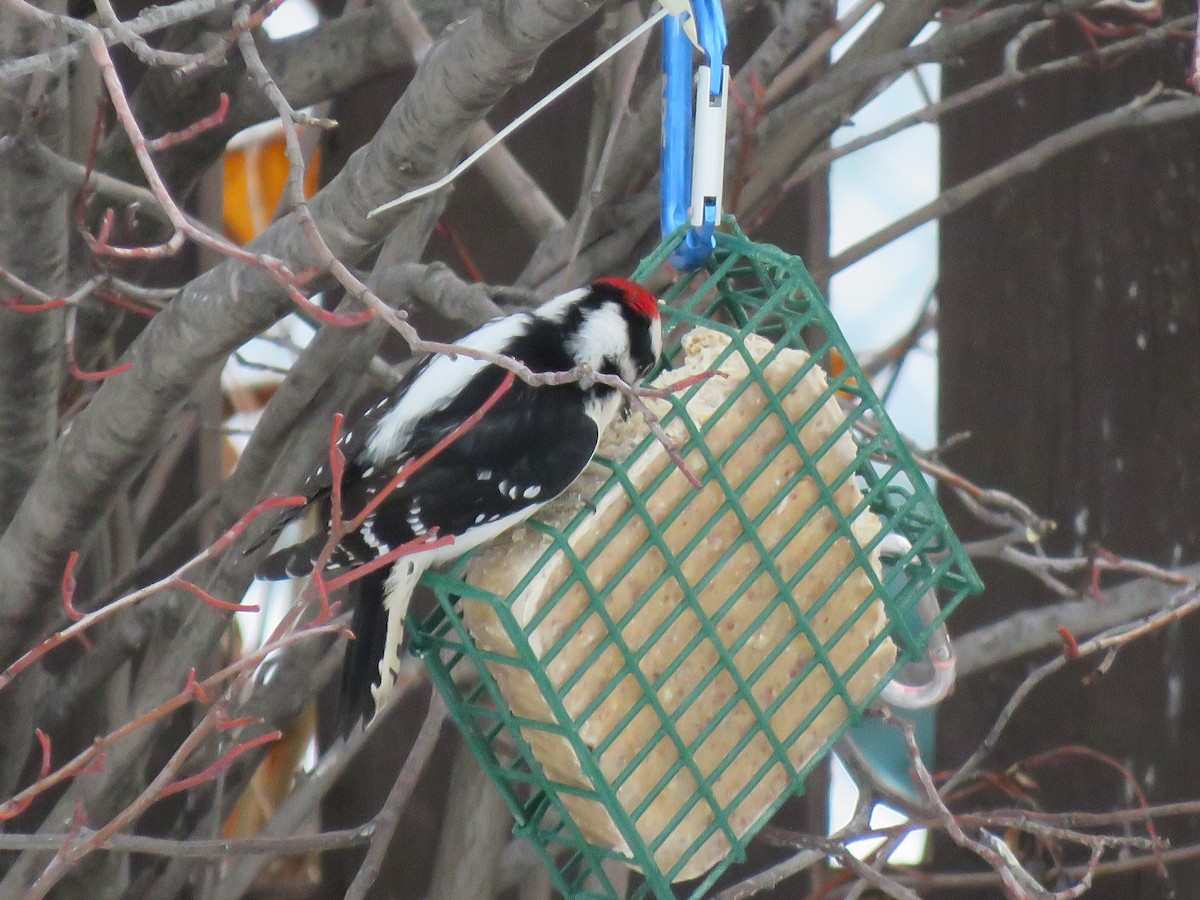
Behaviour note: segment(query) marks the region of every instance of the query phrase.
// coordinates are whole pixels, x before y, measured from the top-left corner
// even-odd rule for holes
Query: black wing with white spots
[[[298,544],[284,548],[268,556],[260,563],[256,573],[257,577],[268,580],[281,580],[309,574],[328,537],[332,483],[330,461],[327,452],[306,480],[302,492],[307,502],[303,505],[287,510],[263,541],[274,541],[288,524],[316,507],[323,525],[310,537]],[[428,357],[404,375],[392,393],[360,416],[352,427],[344,428],[338,446],[347,461],[343,479],[343,490],[361,479],[363,468],[359,461],[372,433],[396,397],[401,396],[428,366],[433,357]],[[352,559],[348,556],[340,561],[330,560],[333,565],[350,563]]]
[[[483,418],[391,492],[359,530],[343,538],[330,561],[335,568],[361,564],[432,532],[459,537],[545,502],[565,490],[592,458],[598,439],[597,425],[584,411],[580,389],[575,385],[533,387],[517,380]],[[505,374],[497,368],[482,372],[469,388],[445,408],[424,417],[401,452],[387,465],[370,462],[361,450],[361,427],[374,428],[377,421],[361,420],[348,435],[347,449],[361,451],[348,460],[342,484],[343,516],[351,520],[390,483],[403,465],[419,458],[476,412],[499,387]],[[260,578],[286,578],[308,573],[328,538],[329,488],[327,474],[310,496],[320,504],[325,525],[308,540],[270,556],[259,569]]]

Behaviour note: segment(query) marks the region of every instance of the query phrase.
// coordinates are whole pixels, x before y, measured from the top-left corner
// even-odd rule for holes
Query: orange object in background
[[[830,379],[834,379],[841,375],[847,368],[845,361],[841,354],[836,348],[832,348],[829,353],[828,372]],[[841,388],[837,393],[842,396],[853,399],[854,395],[850,392]],[[847,386],[857,386],[857,380],[853,377],[846,380]]]
[[[306,704],[300,715],[285,730],[281,740],[273,744],[222,827],[222,836],[229,839],[248,838],[259,834],[293,789],[296,775],[307,748],[314,738],[316,726],[316,704],[312,702]],[[258,877],[258,884],[278,882],[313,885],[320,882],[320,858],[317,852],[302,852],[297,854],[276,856]],[[310,833],[316,829],[307,827],[302,833]]]
[[[223,223],[226,236],[244,245],[263,232],[274,219],[286,190],[290,168],[281,124],[274,122],[247,129],[231,140],[224,155]],[[284,728],[282,739],[272,744],[221,829],[226,838],[246,838],[258,835],[293,789],[297,771],[314,738],[316,726],[316,704],[310,701],[295,720]],[[241,428],[249,428],[271,397],[280,379],[277,374],[243,370],[233,377],[223,378],[224,398],[223,420],[227,426],[237,419]],[[258,877],[258,883],[289,886],[307,892],[321,880],[319,853],[306,852],[275,857]],[[222,442],[222,464],[225,475],[235,469],[241,448],[226,434]],[[306,198],[313,196],[319,186],[319,149],[305,171],[304,188]],[[226,649],[228,662],[245,657],[240,623]],[[306,834],[316,826],[305,825]]]
[[[285,190],[290,169],[281,124],[267,123],[242,132],[231,141],[224,156],[224,229],[227,236],[240,244],[247,243],[267,228],[274,218]],[[305,173],[305,196],[310,197],[316,192],[318,185],[320,150],[317,150]]]

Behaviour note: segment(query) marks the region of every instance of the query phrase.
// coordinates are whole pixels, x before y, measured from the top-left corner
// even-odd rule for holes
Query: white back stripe
[[[463,356],[452,358],[440,354],[420,374],[396,404],[379,422],[367,443],[365,454],[370,461],[378,465],[401,452],[409,439],[413,425],[426,415],[445,408],[488,363]],[[464,347],[496,353],[503,352],[526,327],[531,314],[519,313],[490,321],[457,342]]]

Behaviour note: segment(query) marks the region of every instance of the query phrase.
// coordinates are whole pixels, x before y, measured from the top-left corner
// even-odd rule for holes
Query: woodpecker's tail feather
[[[372,687],[378,679],[379,660],[383,658],[387,634],[384,595],[388,573],[386,568],[369,573],[355,584],[358,596],[354,607],[351,628],[356,638],[348,643],[344,656],[338,708],[339,730],[346,737],[359,721],[369,722],[376,710]]]
[[[275,581],[299,577],[310,574],[319,555],[327,539],[325,535],[319,533],[299,543],[274,552],[265,558],[260,564],[256,573],[258,578]]]
[[[344,734],[348,733],[361,718],[367,724],[390,700],[400,673],[405,620],[412,594],[429,563],[419,559],[407,558],[384,570],[373,572],[362,579],[351,627],[357,639],[348,645],[343,666],[340,705],[340,724]]]

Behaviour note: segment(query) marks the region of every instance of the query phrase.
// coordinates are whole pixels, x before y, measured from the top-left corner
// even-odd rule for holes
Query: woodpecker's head
[[[594,298],[600,302],[599,310],[601,314],[611,316],[614,312],[619,315],[625,331],[628,360],[632,363],[632,372],[625,371],[626,366],[620,366],[622,376],[630,383],[646,374],[658,361],[662,348],[662,334],[661,321],[656,298],[642,286],[625,279],[612,277],[599,279],[593,283],[590,290]]]
[[[534,311],[534,317],[551,327],[545,334],[548,341],[558,340],[566,350],[571,367],[585,365],[598,372],[618,375],[632,385],[655,365],[662,350],[662,331],[657,302],[652,294],[639,285],[625,279],[602,278],[585,287],[571,290],[552,299]]]

